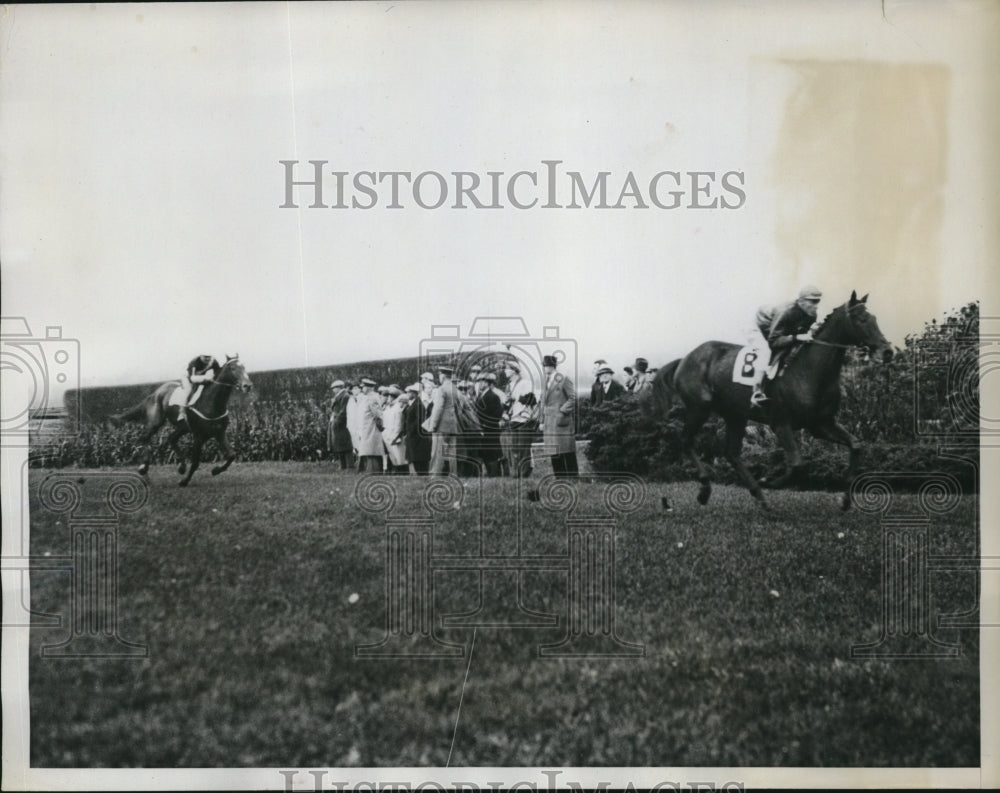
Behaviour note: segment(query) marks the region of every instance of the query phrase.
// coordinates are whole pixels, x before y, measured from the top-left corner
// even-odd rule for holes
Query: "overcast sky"
[[[434,324],[469,325],[476,316],[522,316],[533,333],[552,325],[575,341],[585,378],[595,357],[607,358],[619,370],[638,354],[662,364],[710,337],[741,341],[759,304],[792,298],[805,282],[825,289],[825,309],[865,291],[886,335],[897,344],[925,320],[977,297],[996,306],[997,187],[996,38],[998,5],[973,3],[897,7],[877,4],[635,3],[631,4],[440,3],[5,7],[0,42],[0,247],[4,315],[25,316],[36,335],[52,324],[80,342],[84,386],[174,378],[194,354],[239,352],[252,371],[414,355]],[[606,170],[612,204],[630,171],[644,193],[658,171],[715,171],[712,198],[738,199],[718,186],[722,173],[739,170],[744,199],[736,209],[689,209],[690,188],[681,208],[559,209],[468,209],[421,209],[404,182],[400,209],[391,209],[385,181],[374,209],[313,209],[310,189],[295,189],[300,209],[286,209],[283,160],[300,160],[299,179],[310,176],[309,160],[328,160],[326,171],[348,171],[347,204],[358,171],[454,172],[539,172],[547,158],[591,181]],[[518,189],[527,199],[547,196],[522,180]],[[433,179],[423,184],[429,202],[438,192]],[[324,196],[334,202],[332,175]]]

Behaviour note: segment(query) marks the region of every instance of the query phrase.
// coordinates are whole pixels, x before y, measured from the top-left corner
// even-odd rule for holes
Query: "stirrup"
[[[762,391],[752,393],[750,402],[752,406],[759,406],[770,398]]]

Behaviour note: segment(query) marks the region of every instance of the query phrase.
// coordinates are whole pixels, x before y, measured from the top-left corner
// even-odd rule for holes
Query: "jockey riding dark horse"
[[[763,307],[757,311],[756,325],[771,351],[771,359],[768,369],[759,368],[756,370],[750,404],[757,406],[767,399],[762,387],[765,374],[770,374],[772,380],[797,344],[812,342],[813,337],[810,330],[816,321],[819,303],[823,293],[817,288],[810,285],[801,289],[797,300],[779,307]]]
[[[726,423],[726,457],[752,495],[763,505],[762,485],[748,472],[740,456],[748,420],[769,424],[786,455],[786,471],[772,486],[780,486],[798,479],[804,465],[795,432],[801,428],[818,438],[846,446],[850,450],[847,477],[848,487],[857,471],[861,444],[835,421],[840,402],[840,374],[848,347],[866,347],[873,358],[890,359],[894,351],[880,330],[874,316],[867,311],[867,295],[859,299],[854,292],[848,301],[836,308],[806,338],[797,334],[790,342],[799,341],[788,354],[783,374],[770,385],[767,402],[752,406],[747,397],[748,385],[733,379],[740,345],[711,341],[703,343],[684,357],[661,367],[653,383],[653,398],[666,418],[680,418],[682,426],[681,449],[693,461],[701,487],[697,501],[706,504],[712,492],[709,471],[694,449],[695,436],[712,413],[720,416]],[[845,509],[850,505],[849,495],[846,491],[842,503]]]
[[[215,379],[221,370],[221,366],[212,355],[199,355],[190,361],[186,368],[185,375],[181,380],[181,386],[182,402],[179,408],[177,419],[178,423],[187,422],[186,409],[190,402],[192,393],[196,386]]]
[[[225,460],[211,470],[216,475],[228,469],[236,456],[226,438],[229,416],[227,404],[234,391],[247,391],[253,386],[238,356],[227,356],[225,364],[220,366],[211,356],[199,356],[189,364],[185,380],[164,383],[138,404],[126,411],[110,418],[111,423],[116,426],[128,421],[144,422],[145,430],[140,441],[145,450],[139,472],[144,475],[148,472],[151,456],[150,441],[167,424],[174,426],[167,441],[179,462],[178,471],[184,478],[178,483],[182,486],[187,485],[200,463],[202,446],[209,440],[216,440]],[[194,385],[203,384],[191,405],[174,406],[172,397],[175,391],[184,388],[187,380],[189,390]],[[193,437],[190,465],[186,463],[177,440],[189,431]],[[190,409],[192,415],[186,416],[185,406]]]

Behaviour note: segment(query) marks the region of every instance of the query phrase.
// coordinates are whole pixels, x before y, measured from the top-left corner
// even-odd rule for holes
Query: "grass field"
[[[979,667],[977,633],[935,630],[938,639],[962,643],[962,657],[949,660],[854,660],[850,646],[877,639],[881,612],[881,527],[873,515],[839,512],[835,494],[772,492],[773,515],[761,514],[743,490],[719,486],[707,508],[695,503],[696,485],[651,485],[644,505],[618,522],[615,627],[621,639],[644,647],[642,658],[541,658],[537,646],[557,643],[566,633],[567,572],[540,569],[523,575],[523,603],[533,611],[561,615],[558,626],[542,628],[441,628],[440,615],[474,609],[479,576],[471,571],[437,571],[434,580],[435,631],[441,639],[465,646],[463,655],[445,659],[368,659],[355,657],[354,646],[379,642],[385,631],[385,515],[362,511],[352,497],[358,476],[339,472],[328,463],[240,464],[216,479],[200,471],[187,490],[178,489],[172,468],[153,468],[147,505],[121,518],[119,533],[119,633],[124,639],[148,645],[148,658],[126,660],[42,658],[40,647],[61,641],[66,629],[33,628],[30,667],[32,765],[37,767],[404,766],[975,766],[979,764]],[[478,483],[469,483],[462,504],[435,521],[434,553],[470,554],[483,542],[490,553],[514,552],[516,507],[522,504],[522,549],[533,554],[566,555],[567,531],[561,517],[518,497],[513,480],[487,480],[483,492],[483,534],[478,530]],[[975,550],[976,501],[966,495],[958,508],[930,524],[931,554],[971,555]],[[45,511],[36,496],[47,471],[31,471],[32,554],[57,556],[70,550],[66,515]],[[967,573],[936,573],[931,576],[932,613],[964,611],[976,605],[975,577]],[[38,570],[32,574],[32,606],[43,612],[69,614],[69,576]],[[397,491],[396,517],[414,508],[426,478],[385,478]],[[601,485],[579,483],[580,509],[599,509]],[[665,493],[675,506],[668,515],[658,502]]]

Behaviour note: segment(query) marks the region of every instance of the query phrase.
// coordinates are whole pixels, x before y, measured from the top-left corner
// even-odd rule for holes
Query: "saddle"
[[[171,391],[167,402],[167,406],[173,406],[180,407],[195,403],[200,396],[205,384],[198,384],[191,393],[191,397],[186,404],[183,398],[183,389],[179,385]]]

